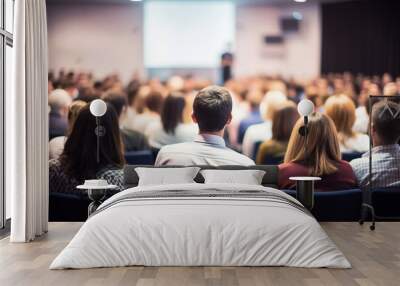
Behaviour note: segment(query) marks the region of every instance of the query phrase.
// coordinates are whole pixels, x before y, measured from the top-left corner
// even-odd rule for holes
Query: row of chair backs
[[[134,165],[153,165],[155,160],[153,153],[151,150],[143,150],[141,151],[134,151],[126,152],[125,155],[125,160],[127,164]]]

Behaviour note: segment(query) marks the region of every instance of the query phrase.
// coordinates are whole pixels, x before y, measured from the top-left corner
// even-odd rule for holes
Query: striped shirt
[[[382,187],[391,187],[400,186],[400,147],[397,143],[393,145],[387,145],[374,147],[372,150],[372,186],[377,188]],[[365,153],[362,158],[356,159],[351,161],[351,165],[357,178],[358,183],[360,187],[364,187],[369,186],[369,152]]]
[[[169,165],[210,165],[214,166],[225,165],[241,165],[245,166],[250,165],[254,165],[254,161],[247,157],[226,147],[223,138],[219,136],[206,134],[199,134],[194,142],[189,142],[169,145],[165,146],[159,151],[155,164],[156,166]]]

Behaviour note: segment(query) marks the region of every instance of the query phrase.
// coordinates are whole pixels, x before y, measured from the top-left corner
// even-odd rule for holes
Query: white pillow
[[[139,179],[138,186],[158,185],[173,184],[195,183],[194,179],[198,173],[200,169],[199,167],[193,167],[171,168],[153,168],[139,167],[134,169],[138,175]]]
[[[241,184],[258,185],[262,185],[262,180],[266,172],[262,170],[217,170],[211,169],[209,170],[203,170],[199,173],[204,177],[206,183],[230,183]]]

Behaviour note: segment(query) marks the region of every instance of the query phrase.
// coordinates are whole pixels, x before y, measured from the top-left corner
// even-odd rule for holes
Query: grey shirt
[[[215,166],[224,165],[241,165],[246,166],[255,164],[253,160],[245,156],[226,147],[224,139],[220,136],[205,134],[201,134],[196,137],[195,141],[164,146],[159,152],[155,164],[156,166],[169,165],[211,165]]]

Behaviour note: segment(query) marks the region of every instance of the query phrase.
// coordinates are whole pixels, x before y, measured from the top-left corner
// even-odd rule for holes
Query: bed
[[[272,266],[350,268],[350,264],[343,254],[330,239],[312,215],[296,200],[283,192],[265,185],[268,180],[268,170],[262,185],[190,183],[146,186],[133,186],[137,176],[131,167],[126,181],[131,187],[115,195],[103,203],[99,208],[84,224],[72,240],[50,265],[50,269],[109,267],[140,265],[149,266]],[[266,168],[261,166],[251,168]]]

